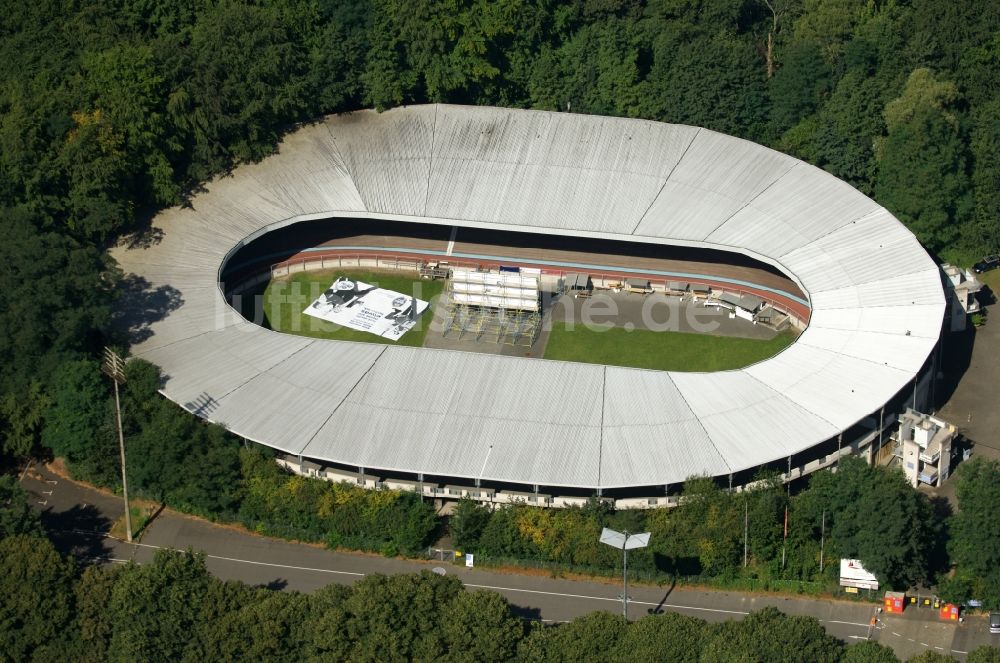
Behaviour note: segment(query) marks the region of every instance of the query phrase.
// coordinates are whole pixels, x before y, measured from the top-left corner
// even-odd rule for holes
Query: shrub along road
[[[461,579],[468,588],[497,590],[524,618],[563,621],[597,610],[619,612],[621,584],[472,569],[440,562],[408,560],[353,553],[334,552],[318,546],[292,543],[251,534],[237,528],[217,525],[167,510],[159,514],[137,543],[130,544],[106,536],[112,524],[123,512],[120,498],[63,478],[37,465],[21,480],[36,506],[43,511],[43,521],[57,546],[64,552],[105,563],[148,562],[159,547],[205,551],[207,568],[218,577],[272,588],[309,592],[331,583],[351,583],[370,573],[409,573],[440,566]],[[655,611],[674,611],[712,621],[736,619],[769,605],[789,614],[816,616],[831,635],[850,643],[868,637],[873,608],[872,604],[772,595],[747,595],[725,592],[650,586],[630,586],[630,616],[637,618]],[[902,659],[929,648],[959,656],[982,644],[993,644],[982,619],[976,617],[958,625],[936,622],[934,613],[914,610],[903,616],[883,616],[870,637],[892,647]]]

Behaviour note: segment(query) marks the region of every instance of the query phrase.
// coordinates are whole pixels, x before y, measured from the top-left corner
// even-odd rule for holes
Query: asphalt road
[[[161,512],[137,543],[130,544],[107,537],[111,525],[122,513],[121,499],[64,479],[36,466],[21,479],[59,548],[78,557],[104,563],[148,562],[159,548],[191,549],[204,552],[208,569],[220,578],[239,580],[252,585],[308,592],[332,583],[352,583],[366,574],[414,572],[439,566],[460,578],[469,589],[489,589],[503,594],[522,617],[550,621],[565,621],[596,610],[621,611],[620,584],[606,582],[575,580],[465,568],[445,562],[400,560],[373,555],[333,552],[320,547],[255,536],[235,528],[220,526],[168,511]],[[761,594],[754,595],[679,588],[631,585],[630,618],[662,611],[676,611],[714,622],[738,618],[770,604],[789,614],[816,616],[830,634],[848,643],[870,638],[892,647],[902,660],[929,648],[961,658],[979,644],[1000,645],[1000,636],[989,635],[983,618],[974,617],[961,624],[937,622],[935,612],[912,609],[902,616],[882,616],[874,630],[868,626],[874,610],[870,604]]]

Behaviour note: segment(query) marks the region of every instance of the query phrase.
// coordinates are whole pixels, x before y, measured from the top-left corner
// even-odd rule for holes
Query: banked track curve
[[[639,120],[495,108],[432,105],[332,116],[287,135],[274,155],[209,183],[186,207],[165,210],[152,221],[160,239],[146,247],[119,247],[113,252],[125,271],[143,278],[149,289],[171,291],[175,305],[138,329],[132,352],[164,368],[163,395],[248,439],[313,459],[369,469],[542,486],[606,489],[672,484],[694,475],[725,476],[799,454],[835,437],[869,416],[914,380],[937,344],[945,302],[937,267],[911,233],[880,205],[826,172],[762,146],[704,129]],[[807,293],[812,311],[809,326],[792,346],[770,359],[740,370],[712,373],[675,373],[467,353],[318,340],[271,332],[245,320],[227,305],[218,279],[224,262],[242,243],[294,222],[329,217],[386,219],[713,248],[742,253],[782,269]]]

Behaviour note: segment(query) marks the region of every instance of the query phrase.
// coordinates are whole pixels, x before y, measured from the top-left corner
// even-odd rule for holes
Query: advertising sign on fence
[[[397,340],[414,327],[421,314],[427,309],[429,303],[398,292],[382,289],[370,284],[340,277],[303,312],[307,315],[353,329],[371,333],[392,340]]]

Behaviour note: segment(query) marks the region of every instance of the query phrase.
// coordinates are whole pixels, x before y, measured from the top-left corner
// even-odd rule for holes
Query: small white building
[[[958,431],[955,426],[935,417],[908,408],[899,418],[899,428],[893,438],[896,443],[894,454],[900,459],[905,476],[913,487],[917,487],[919,483],[924,483],[938,488],[949,475],[950,471],[952,445]]]
[[[721,294],[718,299],[721,304],[733,312],[736,317],[747,320],[756,324],[756,316],[760,312],[764,305],[764,301],[759,297],[752,295],[738,295],[726,292]]]
[[[947,300],[946,315],[946,328],[953,332],[960,332],[966,329],[968,315],[980,312],[980,303],[975,295],[982,289],[983,285],[969,270],[963,270],[945,262],[941,267],[943,275],[942,279]]]

